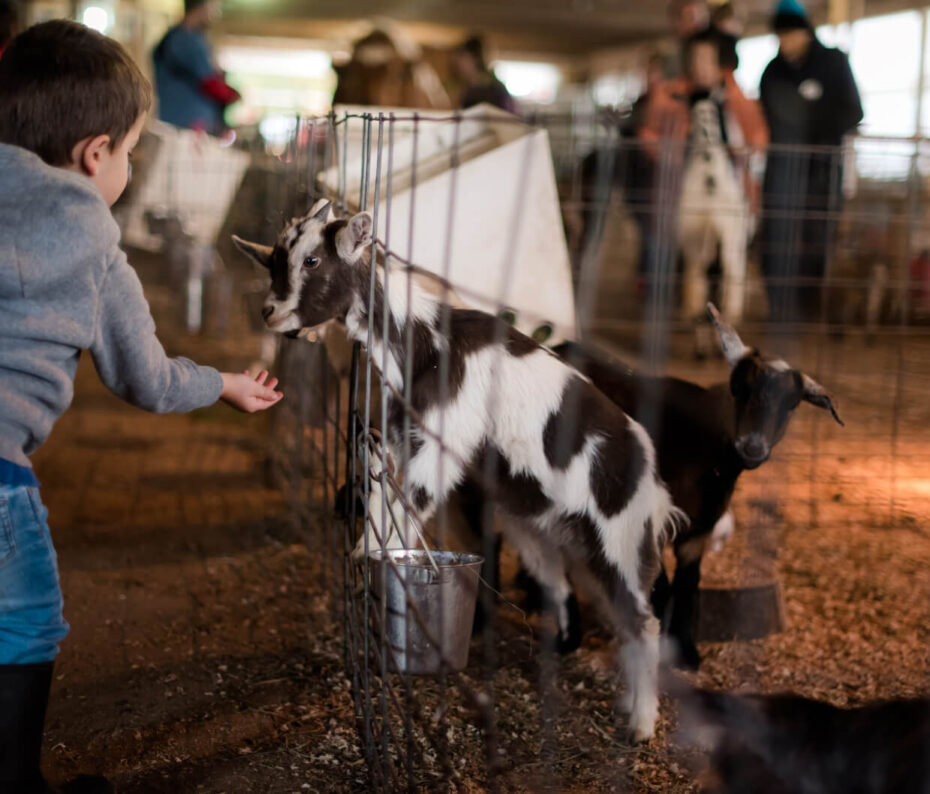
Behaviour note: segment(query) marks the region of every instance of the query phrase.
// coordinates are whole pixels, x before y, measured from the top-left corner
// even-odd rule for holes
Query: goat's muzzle
[[[768,459],[770,452],[770,447],[765,438],[758,434],[753,433],[738,439],[735,445],[744,465],[748,469],[754,469],[761,465]]]

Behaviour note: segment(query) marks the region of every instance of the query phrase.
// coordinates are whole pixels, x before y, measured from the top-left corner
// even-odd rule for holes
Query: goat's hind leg
[[[505,532],[506,539],[517,549],[522,565],[542,589],[544,605],[554,613],[557,626],[555,641],[556,649],[561,654],[571,653],[580,646],[582,637],[577,599],[567,577],[564,558],[560,549],[550,542],[539,532],[510,521]]]

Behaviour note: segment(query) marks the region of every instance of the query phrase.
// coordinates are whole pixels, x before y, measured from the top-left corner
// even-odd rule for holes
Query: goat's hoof
[[[560,655],[567,655],[575,651],[581,646],[582,636],[580,631],[571,630],[566,638],[560,633],[557,639],[557,650]]]
[[[566,655],[573,652],[579,648],[582,642],[582,635],[580,613],[577,599],[574,593],[571,593],[566,600],[565,606],[569,623],[565,629],[559,631],[557,639],[557,649],[560,655]]]
[[[650,742],[654,734],[653,730],[646,731],[644,730],[635,730],[631,729],[629,735],[630,744],[635,745],[644,745]]]
[[[653,737],[655,730],[656,715],[643,714],[638,719],[636,715],[631,716],[629,724],[629,737],[631,744],[638,745],[648,743]]]
[[[695,644],[690,641],[682,642],[676,642],[677,652],[675,656],[674,666],[682,670],[695,672],[700,668],[701,660],[700,654]]]

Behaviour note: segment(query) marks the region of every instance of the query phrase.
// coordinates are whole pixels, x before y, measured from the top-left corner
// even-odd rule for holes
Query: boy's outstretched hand
[[[236,409],[246,413],[251,413],[267,409],[282,399],[283,393],[273,390],[278,383],[278,378],[268,379],[269,373],[263,370],[254,378],[246,371],[241,374],[221,373],[223,382],[223,388],[220,399]]]

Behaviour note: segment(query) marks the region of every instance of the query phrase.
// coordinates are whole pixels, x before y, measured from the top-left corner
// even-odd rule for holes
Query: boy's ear
[[[236,235],[232,235],[232,239],[237,248],[258,264],[263,267],[270,269],[271,260],[273,248],[244,240]]]
[[[102,156],[109,148],[111,140],[109,135],[103,134],[80,140],[72,149],[72,166],[79,168],[86,176],[95,177],[99,169]]]
[[[370,245],[372,240],[372,227],[373,223],[371,214],[367,212],[360,212],[351,218],[345,227],[336,234],[336,245],[339,255],[346,263],[353,264],[359,259],[366,246]]]

